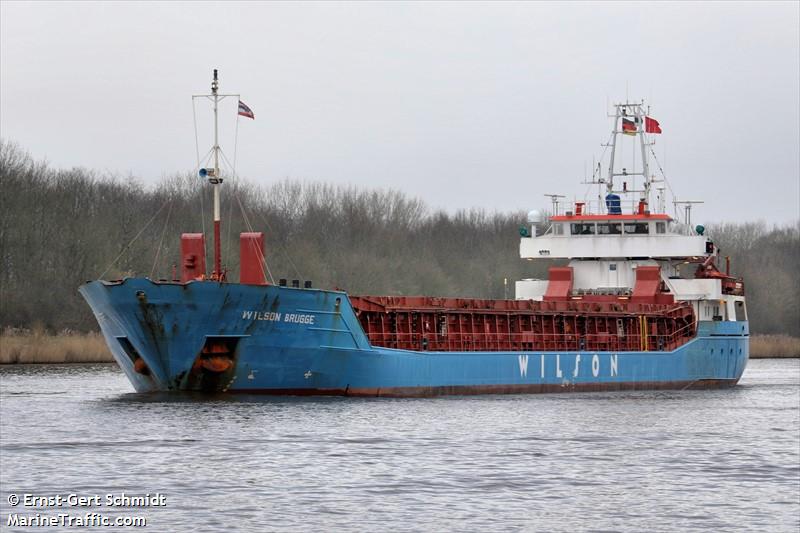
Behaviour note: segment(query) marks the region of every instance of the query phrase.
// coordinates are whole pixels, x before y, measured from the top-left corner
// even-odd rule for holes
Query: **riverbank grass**
[[[55,335],[38,329],[33,331],[5,331],[0,334],[0,364],[13,364],[42,363],[47,364],[76,363],[113,362],[113,358],[102,335],[96,332],[84,333],[63,332]]]
[[[794,337],[787,335],[753,335],[750,340],[750,358],[754,359],[765,358],[800,358],[800,338]]]

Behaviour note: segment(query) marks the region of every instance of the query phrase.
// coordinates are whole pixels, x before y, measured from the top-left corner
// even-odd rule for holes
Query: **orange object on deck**
[[[218,373],[222,373],[230,369],[232,364],[231,359],[226,356],[215,356],[207,358],[201,360],[201,364],[203,368],[211,372]]]
[[[144,375],[149,375],[150,373],[149,369],[144,361],[141,357],[137,357],[134,363],[134,370],[138,373]]]

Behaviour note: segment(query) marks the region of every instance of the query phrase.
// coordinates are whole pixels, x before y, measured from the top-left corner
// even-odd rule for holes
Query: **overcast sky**
[[[692,218],[697,222],[752,220],[785,223],[800,217],[800,10],[798,2],[716,3],[323,3],[20,3],[4,1],[0,5],[0,134],[57,167],[81,166],[155,183],[163,176],[194,169],[196,157],[191,95],[208,91],[212,68],[220,69],[222,92],[239,93],[256,114],[256,121],[240,120],[237,170],[246,179],[265,185],[285,178],[396,188],[447,210],[472,207],[507,210],[548,207],[544,192],[583,198],[587,186],[579,184],[610,133],[609,102],[645,98],[663,129],[655,148],[678,198],[706,201]],[[222,147],[232,158],[235,100],[222,109]],[[210,147],[208,114],[198,109],[202,153]]]

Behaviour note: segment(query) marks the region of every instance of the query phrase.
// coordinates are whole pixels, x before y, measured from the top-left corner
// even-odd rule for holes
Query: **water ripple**
[[[756,530],[797,532],[800,521],[800,361],[752,361],[739,388],[716,391],[674,391],[420,399],[277,398],[248,395],[210,397],[192,394],[133,395],[125,378],[112,365],[37,367],[0,368],[0,487],[40,495],[164,492],[169,505],[142,511],[153,531],[332,531],[355,530],[444,531],[593,531]],[[4,493],[0,499],[0,517],[10,512]]]

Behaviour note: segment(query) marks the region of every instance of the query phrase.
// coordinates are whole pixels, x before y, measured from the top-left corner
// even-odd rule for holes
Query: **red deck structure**
[[[695,331],[694,311],[689,303],[639,303],[620,298],[612,302],[602,299],[592,300],[590,296],[584,298],[541,302],[529,300],[491,300],[425,297],[351,296],[350,300],[365,332],[373,346],[422,351],[629,351],[672,350],[693,338]]]
[[[246,284],[267,285],[264,257],[264,236],[262,232],[246,232],[240,234],[240,283]]]
[[[206,272],[205,257],[206,253],[205,248],[205,238],[203,233],[185,233],[181,235],[181,282],[186,282],[197,279],[204,279]]]

